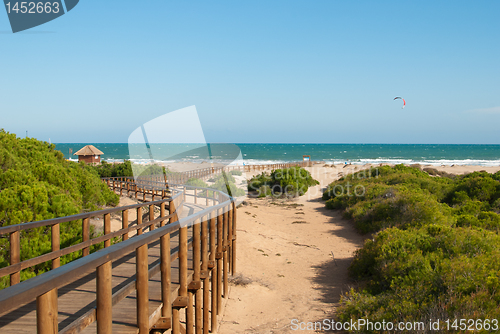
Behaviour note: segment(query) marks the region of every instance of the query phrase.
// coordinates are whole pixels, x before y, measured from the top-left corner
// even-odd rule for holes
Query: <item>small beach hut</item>
[[[73,154],[78,156],[78,161],[84,161],[85,163],[94,164],[100,164],[101,162],[101,158],[100,156],[104,153],[95,147],[96,146],[90,145],[86,145],[75,153]]]

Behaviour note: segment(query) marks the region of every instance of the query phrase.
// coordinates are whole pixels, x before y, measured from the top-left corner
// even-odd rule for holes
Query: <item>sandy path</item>
[[[246,205],[238,209],[237,273],[231,285],[229,296],[219,330],[221,334],[238,333],[283,333],[296,332],[291,330],[291,319],[297,319],[304,322],[321,320],[332,317],[340,297],[340,292],[348,290],[349,280],[347,274],[347,268],[352,259],[354,251],[362,246],[363,237],[357,233],[349,222],[341,218],[338,212],[325,209],[321,196],[321,188],[331,181],[332,175],[337,175],[337,170],[333,168],[319,168],[314,171],[314,178],[323,181],[321,185],[311,188],[307,194],[297,200],[290,202],[277,201],[273,203],[267,199],[250,199]]]
[[[318,165],[308,169],[321,184],[310,189],[307,194],[293,201],[271,201],[267,199],[251,199],[243,206],[238,209],[237,218],[237,272],[230,285],[230,293],[219,324],[219,334],[246,333],[296,333],[291,327],[292,320],[296,318],[300,322],[314,322],[333,317],[342,292],[348,291],[350,282],[347,273],[347,268],[352,260],[354,251],[362,246],[364,237],[357,233],[350,222],[343,219],[338,211],[326,210],[321,199],[322,189],[343,174],[349,174],[362,169],[379,167],[375,165],[346,165],[329,166]],[[421,166],[457,174],[483,170],[490,172],[499,171],[500,167],[462,166]],[[134,204],[139,201],[122,196],[120,206]],[[120,229],[121,225],[116,216],[112,221],[112,230]],[[129,221],[136,220],[134,209],[130,211]],[[262,172],[246,173],[246,179]],[[315,332],[305,330],[298,332],[305,333]]]

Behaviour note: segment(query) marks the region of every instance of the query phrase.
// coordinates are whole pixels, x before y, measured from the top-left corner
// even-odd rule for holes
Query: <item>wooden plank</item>
[[[64,334],[76,333],[78,330],[66,330],[67,325],[86,314],[89,318],[82,322],[85,326],[85,321],[91,321],[95,318],[96,294],[95,290],[96,284],[96,275],[93,273],[79,280],[59,289],[58,310],[59,328]],[[36,310],[35,303],[31,303],[19,309],[0,317],[0,333],[4,334],[17,333],[36,333]],[[113,333],[132,333],[136,334],[138,330],[136,322],[136,294],[134,289],[129,295],[113,307],[113,320],[112,327]],[[130,273],[135,272],[136,262],[136,256],[132,253],[113,264],[112,277],[112,289],[114,293],[131,281]],[[155,319],[155,313],[162,305],[161,273],[159,269],[149,279],[149,320]],[[178,293],[179,285],[178,279],[179,275],[178,259],[172,262],[171,276],[173,280],[170,288],[171,292],[171,300],[174,300]],[[149,247],[148,254],[148,264],[151,268],[158,260],[160,253],[160,243]],[[97,325],[94,321],[89,327],[83,328],[82,333],[96,333]],[[177,249],[177,238],[172,238],[173,249]],[[192,280],[192,272],[190,269],[188,277],[188,285]],[[191,260],[188,267],[192,267]]]
[[[158,201],[162,210],[161,217],[154,219],[154,207],[149,203],[130,207],[137,208],[140,213],[143,206],[150,205],[150,220],[143,225],[154,223],[165,224],[166,219],[172,218],[170,226],[149,232],[113,246],[106,242],[106,249],[13,287],[0,296],[0,301],[13,300],[13,295],[20,304],[30,301],[29,294],[36,296],[50,287],[56,297],[57,306],[51,306],[55,311],[56,327],[64,334],[76,333],[81,330],[85,333],[96,333],[97,326],[102,327],[97,332],[138,333],[137,315],[137,296],[134,288],[136,263],[135,248],[142,246],[146,251],[148,273],[144,277],[144,270],[140,281],[148,283],[142,298],[146,295],[147,303],[140,303],[147,308],[142,319],[146,319],[147,330],[142,326],[145,333],[169,308],[162,312],[163,306],[162,300],[174,300],[180,295],[187,299],[193,304],[192,294],[187,292],[187,286],[197,290],[201,287],[200,274],[200,261],[207,267],[208,254],[201,255],[200,225],[191,226],[196,220],[223,207],[225,197],[219,196],[219,204],[192,214],[191,210],[188,217],[182,218],[180,226],[185,226],[178,231],[179,223],[172,223],[178,217],[170,211],[168,216],[164,215],[166,201]],[[8,311],[15,302],[8,306],[4,303],[0,310],[8,313],[0,317],[0,333],[37,333],[36,303],[31,302],[12,311]],[[162,277],[168,276],[166,270],[160,270],[160,237],[169,239],[171,252],[181,248],[182,256],[177,252],[171,254],[170,263],[171,271],[168,275],[172,280],[169,288],[171,295],[168,299],[162,291]],[[227,233],[228,226],[221,227],[221,217],[217,217],[218,223],[217,229],[211,227],[210,245],[211,254],[220,253],[223,234]],[[112,280],[107,284],[97,284],[102,287],[100,303],[114,306],[102,317],[96,311],[96,274],[94,268],[101,266],[101,281]],[[54,237],[52,258],[59,256],[68,250],[59,250],[58,226],[54,225],[55,220],[51,220]],[[220,294],[222,290],[221,281],[222,276],[220,263],[217,265],[217,275],[214,270],[212,278],[216,278],[215,290]],[[114,236],[116,232],[110,233],[109,225],[111,212],[99,211],[104,214],[104,231],[107,238]],[[193,252],[187,251],[193,247],[193,228],[197,235],[195,243],[196,265],[193,264]],[[208,252],[208,222],[205,221],[205,252]],[[202,319],[200,309],[197,313],[196,322],[197,332]],[[102,326],[95,319],[111,318],[113,319]],[[196,267],[196,284],[190,284],[193,280],[193,267]],[[201,292],[197,297],[196,304],[202,306]],[[206,282],[203,286],[208,286],[207,272],[203,272]],[[104,268],[111,260],[113,269]],[[182,201],[177,202],[180,211],[184,205]],[[179,323],[178,330],[185,332],[184,327]],[[122,236],[125,231],[121,230],[116,234]],[[96,238],[88,241],[106,241]],[[69,284],[63,285],[70,280],[76,280]],[[178,200],[185,196],[174,196]],[[168,206],[174,207],[172,200]],[[215,238],[219,239],[215,248]],[[142,283],[140,290],[145,288]],[[164,268],[168,262],[163,262]],[[219,302],[216,308],[222,306]]]

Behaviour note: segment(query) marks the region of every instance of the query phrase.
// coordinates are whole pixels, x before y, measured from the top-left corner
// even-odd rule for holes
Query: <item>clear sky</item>
[[[30,137],[53,142],[125,142],[132,131],[149,120],[180,108],[195,105],[208,142],[264,143],[500,143],[500,1],[392,1],[276,0],[180,1],[82,0],[72,11],[53,21],[24,32],[12,34],[5,9],[0,9],[0,127],[24,137],[27,129]],[[392,101],[397,95],[406,98],[407,106],[402,111],[401,100]]]

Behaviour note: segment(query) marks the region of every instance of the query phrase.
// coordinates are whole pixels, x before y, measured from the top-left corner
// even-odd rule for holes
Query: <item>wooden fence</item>
[[[0,227],[0,236],[9,235],[10,265],[0,269],[0,277],[10,276],[10,287],[0,291],[0,324],[5,315],[36,299],[36,315],[35,324],[37,333],[78,333],[96,321],[97,333],[112,333],[112,308],[132,293],[136,293],[137,303],[135,318],[139,333],[147,333],[153,329],[163,330],[171,328],[173,333],[202,333],[215,332],[217,325],[217,315],[221,310],[222,296],[226,297],[228,290],[228,275],[236,270],[236,213],[234,199],[221,191],[181,185],[190,178],[203,178],[226,171],[239,170],[247,172],[309,165],[310,161],[294,163],[266,165],[228,166],[221,168],[209,168],[178,174],[167,182],[158,178],[137,182],[131,178],[104,178],[110,188],[122,194],[133,192],[137,198],[140,193],[144,201],[151,201],[129,206],[102,210],[46,220]],[[63,328],[59,328],[58,315],[58,290],[92,272],[96,272],[95,307],[74,319]],[[20,261],[20,242],[21,232],[41,227],[50,228],[51,238],[51,251],[37,257]],[[129,276],[134,279],[114,293],[112,283],[112,264],[133,252],[137,269]],[[60,232],[61,224],[80,220],[82,240],[76,244],[61,249]],[[159,273],[161,282],[161,305],[151,313],[149,304],[148,281]],[[201,197],[209,207],[180,220],[179,215],[187,196],[193,196],[195,204]],[[52,270],[20,283],[20,271],[51,260]],[[156,242],[160,245],[160,258],[157,264],[148,266],[148,246]],[[102,217],[103,235],[95,237],[90,236],[90,220]],[[62,256],[81,251],[82,257],[63,266],[60,265]],[[111,232],[111,214],[121,216],[121,230]],[[177,282],[173,283],[171,263],[178,259],[178,273]],[[104,243],[104,249],[90,254],[91,246]],[[131,224],[129,217],[129,210],[136,210],[137,220]],[[180,320],[181,309],[185,312],[185,329]],[[178,246],[174,247],[171,240],[175,234]],[[13,328],[14,332],[28,330],[24,328]],[[159,216],[155,218],[155,208],[159,209]],[[0,331],[9,330],[8,323]],[[147,209],[147,219],[142,220]]]
[[[114,306],[135,291],[137,300],[136,316],[139,333],[147,333],[152,329],[163,329],[172,328],[172,333],[181,333],[180,311],[185,309],[186,333],[208,333],[209,329],[215,331],[217,324],[217,316],[222,304],[221,298],[227,296],[229,273],[235,270],[236,217],[234,200],[225,194],[216,191],[215,205],[182,219],[178,219],[178,210],[183,204],[183,192],[178,192],[170,198],[128,206],[42,221],[2,227],[0,234],[10,234],[11,265],[0,270],[0,276],[10,275],[11,287],[0,291],[0,315],[4,315],[36,298],[36,327],[38,333],[58,333],[58,289],[92,272],[96,272],[96,307],[73,321],[67,326],[61,329],[61,333],[77,333],[97,320],[97,333],[112,333],[112,311]],[[52,228],[52,252],[35,258],[19,262],[19,236],[21,231],[44,226]],[[112,263],[135,251],[136,266],[135,280],[113,293],[111,284]],[[79,243],[59,250],[59,224],[81,219],[83,240]],[[159,272],[161,281],[161,307],[151,314],[149,305],[148,280]],[[51,260],[53,270],[19,283],[20,270]],[[89,217],[104,216],[104,236],[89,238]],[[148,245],[157,241],[160,245],[160,263],[148,267]],[[117,212],[121,213],[123,229],[110,233],[110,215]],[[83,250],[83,257],[59,268],[61,256]],[[171,262],[177,259],[179,263],[177,285],[172,296]],[[137,224],[128,227],[128,210],[137,209]],[[105,249],[89,254],[90,246],[104,241]],[[142,223],[142,208],[149,207],[150,219]],[[177,235],[178,244],[176,248],[171,248],[171,237]],[[153,206],[161,207],[159,218],[154,218]],[[122,242],[110,245],[113,237],[121,237]],[[128,238],[129,232],[137,231],[136,237]],[[145,228],[149,229],[149,233],[142,233]],[[28,328],[17,328],[22,332]],[[7,330],[7,325],[0,332]],[[188,267],[188,256],[191,263]]]

